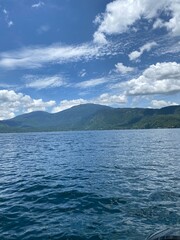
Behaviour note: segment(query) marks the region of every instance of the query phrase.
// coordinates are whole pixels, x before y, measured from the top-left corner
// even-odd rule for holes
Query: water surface
[[[180,224],[180,137],[180,129],[158,129],[154,130],[95,131],[79,132],[41,133],[7,134],[0,134],[0,239],[21,239],[25,240],[48,239],[80,239],[84,240],[88,239],[95,240],[103,239],[110,240],[144,240],[146,236],[154,231],[171,226],[176,226]]]

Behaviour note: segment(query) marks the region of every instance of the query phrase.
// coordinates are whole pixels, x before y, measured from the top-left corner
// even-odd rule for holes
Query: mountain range
[[[17,116],[14,118],[0,121],[0,132],[22,132],[45,131],[58,131],[81,130],[99,130],[122,129],[138,129],[161,128],[180,128],[180,105],[176,106],[172,106],[166,107],[160,109],[138,108],[114,108],[106,106],[94,104],[83,104],[71,108],[57,113],[51,113],[40,111],[33,112]]]

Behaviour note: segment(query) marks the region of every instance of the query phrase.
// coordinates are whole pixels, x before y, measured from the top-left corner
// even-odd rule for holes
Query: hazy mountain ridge
[[[90,130],[97,130],[120,129],[134,129],[157,128],[180,128],[180,106],[171,106],[159,109],[135,108],[114,108],[106,106],[93,104],[84,104],[53,114],[45,112],[39,111],[21,115],[16,117],[12,119],[0,121],[0,132],[20,132],[43,131],[47,131]]]

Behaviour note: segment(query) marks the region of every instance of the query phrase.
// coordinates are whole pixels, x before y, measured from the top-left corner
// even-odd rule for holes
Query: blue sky
[[[51,112],[58,112],[75,105],[89,103],[103,104],[115,107],[145,107],[158,108],[170,105],[180,104],[180,0],[174,0],[95,0],[41,0],[0,0],[0,119],[7,119],[23,113],[39,110]]]

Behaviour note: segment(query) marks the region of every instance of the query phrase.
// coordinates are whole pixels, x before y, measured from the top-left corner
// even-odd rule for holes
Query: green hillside
[[[46,112],[39,111],[21,115],[9,120],[0,121],[0,132],[14,132],[49,131],[57,131],[80,130],[98,130],[121,129],[135,129],[158,128],[180,128],[180,106],[171,106],[160,109],[127,108],[111,108],[111,107],[93,104],[85,104],[83,105],[76,106],[58,113],[51,114]]]

